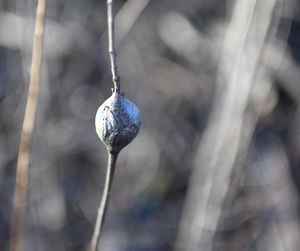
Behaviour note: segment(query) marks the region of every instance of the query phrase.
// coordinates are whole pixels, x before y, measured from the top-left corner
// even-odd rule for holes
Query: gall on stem
[[[108,155],[108,162],[105,181],[104,188],[98,211],[97,218],[91,243],[90,251],[97,251],[108,206],[115,169],[118,156],[121,150],[131,142],[135,138],[139,131],[141,124],[141,119],[139,110],[134,103],[127,99],[120,89],[120,78],[118,72],[114,36],[114,27],[113,4],[113,0],[108,0],[107,3],[108,38],[108,47],[111,65],[112,78],[114,86],[112,90],[112,94],[98,109],[95,119],[95,125],[97,134],[106,147]]]

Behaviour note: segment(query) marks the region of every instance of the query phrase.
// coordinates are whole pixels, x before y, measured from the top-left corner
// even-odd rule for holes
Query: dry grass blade
[[[35,27],[33,47],[31,68],[29,88],[26,106],[19,147],[16,172],[16,181],[14,199],[14,203],[12,217],[11,234],[10,251],[18,251],[22,250],[22,233],[26,208],[26,204],[28,185],[29,162],[30,156],[30,150],[32,139],[32,135],[36,114],[39,93],[42,51],[42,46],[45,20],[46,0],[39,0],[37,6],[37,10]]]

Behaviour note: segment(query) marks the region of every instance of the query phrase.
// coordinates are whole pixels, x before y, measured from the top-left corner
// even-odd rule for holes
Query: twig
[[[93,236],[91,243],[91,247],[90,251],[96,251],[99,243],[100,236],[102,232],[103,225],[105,217],[111,192],[111,188],[113,180],[116,163],[118,155],[118,153],[112,153],[108,152],[108,162],[105,181],[103,194],[102,197],[98,211],[98,213]]]
[[[101,233],[102,233],[103,224],[105,219],[107,209],[111,192],[110,192],[113,180],[115,168],[119,152],[120,151],[114,151],[108,150],[108,162],[105,181],[103,194],[101,200],[98,210],[98,213],[93,235],[91,243],[90,251],[96,251],[98,247]],[[116,54],[114,36],[114,27],[113,4],[113,0],[107,0],[107,10],[108,32],[108,46],[111,64],[112,79],[114,84],[113,93],[114,91],[118,96],[120,92],[120,78],[118,72],[116,58]]]
[[[114,84],[114,91],[118,93],[120,92],[120,78],[118,72],[116,56],[115,44],[114,25],[113,6],[113,0],[107,0],[107,11],[108,31],[108,42],[109,52],[111,64],[112,79]]]
[[[44,0],[39,0],[37,6],[35,28],[33,46],[30,79],[29,88],[25,112],[20,141],[19,148],[16,171],[16,181],[14,199],[14,203],[12,217],[10,251],[18,251],[22,250],[22,233],[26,208],[26,204],[28,185],[29,162],[33,128],[36,115],[37,105],[39,92],[42,54],[42,48],[44,28],[45,21],[46,1]]]

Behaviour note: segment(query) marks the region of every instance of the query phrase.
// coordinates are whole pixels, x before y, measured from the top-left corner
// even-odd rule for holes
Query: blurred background
[[[122,89],[127,97],[139,107],[142,115],[142,127],[137,138],[121,152],[113,185],[111,201],[100,246],[102,251],[257,251],[296,251],[300,249],[299,207],[300,179],[300,109],[300,14],[297,0],[126,0],[116,0],[114,8],[116,16],[116,46]],[[107,48],[106,9],[105,0],[48,0],[41,88],[31,158],[29,195],[24,238],[24,251],[86,251],[91,238],[104,181],[106,165],[106,149],[95,134],[94,119],[97,108],[111,93],[112,83]],[[10,223],[18,146],[28,87],[33,32],[36,4],[36,0],[0,0],[0,251],[8,251]]]

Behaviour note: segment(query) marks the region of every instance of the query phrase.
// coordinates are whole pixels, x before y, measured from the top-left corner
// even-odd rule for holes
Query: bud
[[[99,107],[96,114],[95,123],[96,131],[99,137],[103,142],[111,153],[119,153],[119,151],[131,142],[135,137],[138,134],[141,123],[140,113],[137,107],[122,94],[120,94],[114,91],[110,97]]]

